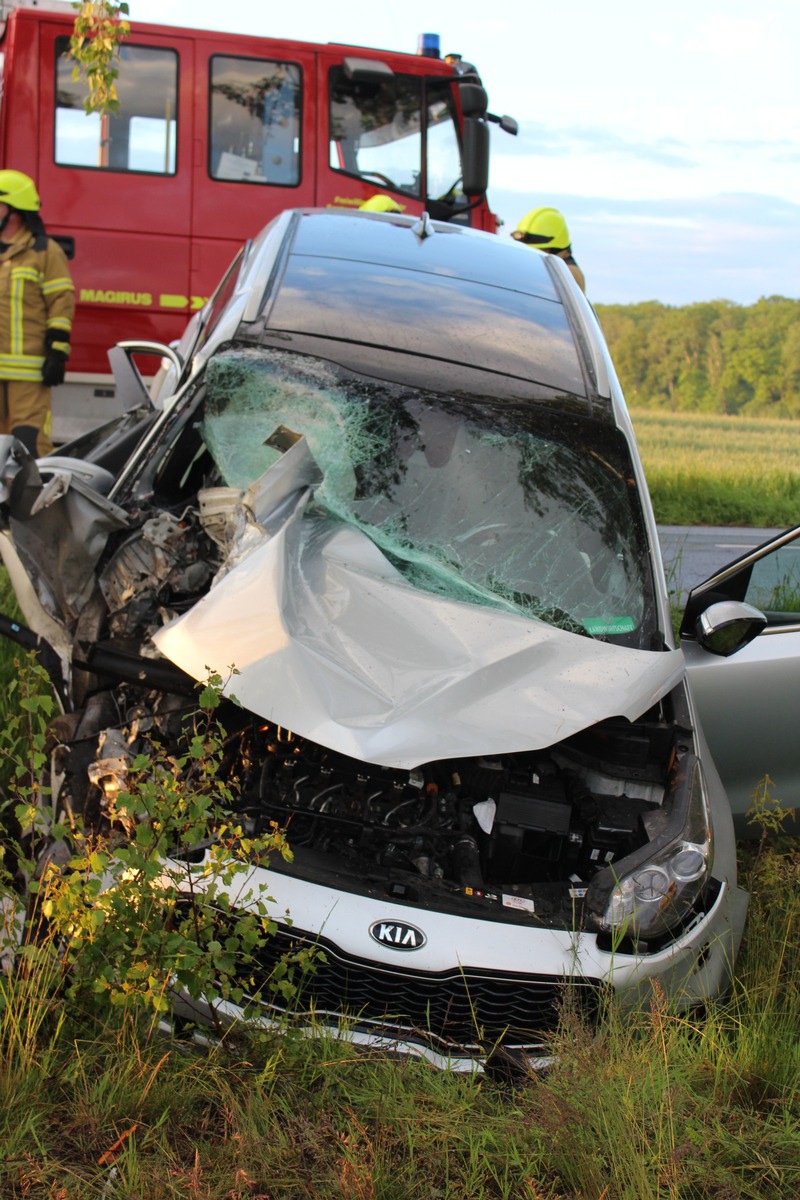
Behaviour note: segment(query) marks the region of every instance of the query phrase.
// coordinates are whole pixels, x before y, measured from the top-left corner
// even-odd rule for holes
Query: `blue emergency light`
[[[422,33],[418,36],[417,55],[439,59],[440,57],[440,38],[439,34],[433,33]]]

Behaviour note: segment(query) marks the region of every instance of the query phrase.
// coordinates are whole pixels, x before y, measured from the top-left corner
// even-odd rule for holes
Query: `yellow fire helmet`
[[[375,194],[359,206],[360,211],[366,211],[386,213],[402,213],[403,207],[399,204],[391,197],[385,194]]]
[[[33,180],[28,176],[16,170],[0,170],[0,202],[16,210],[28,212],[38,212],[41,206],[40,198]]]
[[[567,250],[570,245],[570,238],[565,220],[560,211],[550,207],[540,207],[530,211],[521,221],[511,235],[516,240],[548,250]]]

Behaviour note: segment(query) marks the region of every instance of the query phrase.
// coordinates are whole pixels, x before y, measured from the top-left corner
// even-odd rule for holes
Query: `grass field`
[[[631,414],[650,489],[657,520],[663,524],[709,524],[789,527],[800,522],[800,422],[767,420],[637,409]]]

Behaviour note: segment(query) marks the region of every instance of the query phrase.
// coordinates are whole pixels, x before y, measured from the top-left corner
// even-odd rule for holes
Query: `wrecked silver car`
[[[142,344],[116,351],[119,388],[131,407],[113,427],[37,464],[10,438],[0,440],[0,476],[9,531],[0,544],[29,625],[49,646],[63,705],[73,715],[60,788],[89,816],[103,805],[93,758],[121,758],[149,720],[163,730],[211,669],[238,671],[230,686],[243,708],[232,736],[241,810],[253,827],[285,827],[295,859],[253,868],[251,882],[292,918],[273,940],[276,957],[290,944],[321,946],[326,956],[304,982],[294,1006],[336,1029],[347,1015],[349,1037],[466,1069],[497,1042],[535,1059],[568,986],[590,1014],[608,984],[630,1003],[645,1003],[655,980],[678,1004],[693,1005],[727,987],[747,902],[737,887],[731,811],[693,711],[682,654],[674,646],[653,518],[629,421],[595,316],[559,259],[468,229],[391,215],[300,210],[282,214],[244,251],[173,353],[162,376],[154,407],[132,363]],[[746,604],[705,615],[704,645],[725,655],[759,631],[764,619]]]

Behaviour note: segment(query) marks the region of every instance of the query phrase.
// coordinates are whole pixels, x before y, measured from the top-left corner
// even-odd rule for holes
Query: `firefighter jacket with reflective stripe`
[[[0,258],[0,380],[20,380],[41,381],[47,332],[53,331],[52,347],[67,356],[75,304],[75,293],[66,258],[59,244],[45,236],[35,236],[24,228],[14,238]],[[65,335],[63,341],[57,338],[59,331]]]

